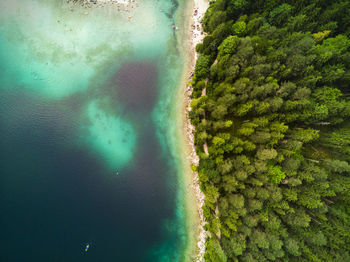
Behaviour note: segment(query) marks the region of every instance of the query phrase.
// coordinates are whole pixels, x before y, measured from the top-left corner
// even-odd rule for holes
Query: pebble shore
[[[198,43],[201,43],[205,35],[204,34],[201,24],[201,22],[206,11],[209,6],[209,2],[205,0],[194,0],[194,9],[192,13],[193,18],[192,20],[191,31],[192,37],[191,50],[193,55],[191,67],[191,73],[189,78],[189,82],[191,81],[194,73],[194,69],[196,61],[199,55],[196,51],[195,48]],[[197,172],[193,172],[191,187],[194,192],[196,198],[198,214],[200,222],[199,225],[199,233],[197,245],[198,251],[195,260],[197,262],[203,262],[205,250],[206,232],[203,227],[206,223],[204,217],[202,208],[204,205],[205,197],[203,193],[200,188],[200,184],[199,177]],[[191,85],[188,85],[185,91],[186,103],[186,118],[185,131],[187,135],[190,149],[190,154],[188,157],[192,165],[198,166],[199,162],[199,158],[196,152],[194,142],[194,133],[195,129],[191,122],[189,118],[189,113],[191,110],[190,102],[191,104],[191,96],[193,89]]]

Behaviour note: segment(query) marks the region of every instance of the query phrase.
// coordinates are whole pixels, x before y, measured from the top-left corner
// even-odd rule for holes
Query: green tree
[[[234,53],[235,52],[237,48],[239,43],[240,43],[240,39],[236,36],[230,36],[226,38],[218,48],[219,53],[218,54],[218,58],[222,57],[226,55],[230,55]]]
[[[208,74],[209,73],[210,61],[208,57],[201,55],[198,59],[196,63],[195,70],[195,74],[198,79],[200,79],[205,78]]]
[[[271,11],[269,15],[269,20],[272,24],[277,25],[281,25],[285,22],[287,21],[287,20],[290,16],[293,8],[291,5],[287,4],[283,4],[279,6]]]
[[[243,36],[245,34],[246,30],[246,23],[243,21],[239,21],[235,23],[232,28],[234,34],[238,36]]]

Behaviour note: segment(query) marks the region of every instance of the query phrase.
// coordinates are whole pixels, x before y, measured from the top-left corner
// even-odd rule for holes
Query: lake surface
[[[140,2],[122,12],[126,8],[115,5],[95,6],[88,9],[65,1],[3,0],[0,4],[0,204],[0,261],[182,261],[188,241],[184,194],[181,182],[182,162],[179,153],[176,100],[184,63],[177,42],[177,34],[171,26],[176,23],[176,15],[180,13],[183,3],[169,0],[163,1],[148,0]],[[90,244],[89,252],[84,251],[86,244]]]

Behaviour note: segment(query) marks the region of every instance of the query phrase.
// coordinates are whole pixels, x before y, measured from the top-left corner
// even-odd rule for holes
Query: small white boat
[[[87,252],[90,246],[88,243],[85,248],[85,252]]]

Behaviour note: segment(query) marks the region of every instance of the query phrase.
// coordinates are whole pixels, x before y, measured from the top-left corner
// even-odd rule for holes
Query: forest
[[[350,65],[350,0],[218,0],[211,3],[202,21],[206,35],[202,43],[197,45],[196,50],[200,55],[196,63],[194,76],[191,83],[193,87],[190,118],[195,128],[195,143],[200,165],[192,167],[198,172],[201,188],[206,198],[203,210],[206,222],[205,229],[207,233],[205,260],[214,262],[231,261],[251,262],[256,261],[350,261]]]

